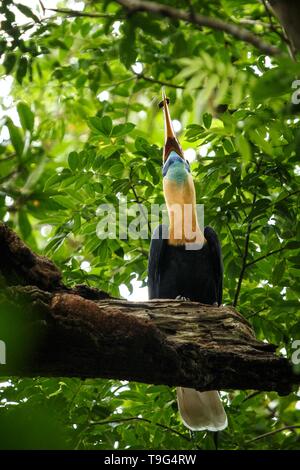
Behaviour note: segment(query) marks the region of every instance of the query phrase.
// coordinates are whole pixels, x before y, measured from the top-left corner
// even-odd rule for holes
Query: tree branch
[[[229,223],[227,223],[227,226],[233,240],[236,246],[239,253],[240,257],[243,257],[243,254],[241,249],[231,228]]]
[[[298,194],[300,193],[300,189],[296,190],[290,193],[286,196],[279,200],[275,201],[275,204],[277,204],[281,203],[286,200],[293,196]]]
[[[150,221],[149,221],[147,212],[145,212],[144,207],[136,190],[134,182],[132,180],[133,172],[133,168],[131,165],[130,172],[130,178],[129,176],[130,186],[132,191],[134,195],[134,200],[138,205],[141,212],[141,214],[143,214],[144,219],[147,224],[148,236],[152,237],[151,236],[151,226]]]
[[[153,422],[149,419],[136,416],[137,417],[131,417],[116,419],[109,419],[101,421],[94,422],[94,421],[90,422],[90,426],[103,425],[105,425],[113,423],[118,423],[122,424],[127,422],[136,421],[142,422],[156,426],[161,428],[169,432],[173,433],[182,438],[190,442],[191,440],[188,436],[168,426],[161,424],[162,423]]]
[[[269,19],[269,26],[271,30],[279,36],[281,40],[287,44],[289,48],[291,45],[291,44],[288,38],[284,32],[284,31],[281,26],[281,29],[283,32],[280,32],[276,27],[273,20],[274,18],[267,4],[267,2],[266,0],[262,0],[262,2],[265,8],[266,13]]]
[[[135,73],[136,77],[145,81],[158,84],[162,86],[167,86],[168,88],[183,89],[184,89],[184,86],[178,85],[171,83],[163,81],[146,76],[144,74],[140,73]]]
[[[246,264],[246,268],[247,268],[251,266],[264,259],[268,258],[268,257],[281,252],[285,250],[286,248],[287,247],[283,247],[276,250],[274,250],[266,254],[261,256]]]
[[[252,220],[250,220],[247,226],[247,230],[245,240],[244,250],[241,269],[234,298],[233,305],[235,308],[237,305],[238,301],[243,280],[244,276],[247,266],[247,259],[248,255],[250,238],[252,226]],[[252,210],[254,206],[255,205],[257,196],[254,193],[252,204]]]
[[[246,442],[249,443],[254,442],[263,438],[271,436],[284,431],[287,430],[291,430],[300,429],[300,425],[293,425],[289,426],[286,426],[281,428],[258,436]]]
[[[297,51],[300,52],[300,43],[299,22],[300,18],[299,5],[299,0],[262,0],[266,8],[269,12],[274,14],[278,19],[284,30],[290,43],[290,52],[293,58],[294,58]]]
[[[256,340],[250,325],[239,313],[229,306],[219,307],[190,302],[182,302],[174,300],[155,300],[147,302],[131,302],[111,298],[105,293],[86,286],[67,287],[63,284],[61,274],[56,266],[48,259],[35,254],[4,224],[0,222],[0,283],[2,287],[0,293],[1,339],[6,344],[8,363],[0,368],[0,375],[39,376],[100,377],[131,380],[173,386],[184,386],[200,390],[243,389],[275,390],[283,394],[290,393],[293,384],[300,383],[300,376],[295,375],[288,360],[274,354],[276,346]]]
[[[240,40],[251,44],[265,54],[268,55],[274,56],[282,54],[282,51],[276,47],[263,41],[248,30],[226,22],[217,18],[209,17],[179,9],[174,8],[172,6],[144,0],[115,0],[121,5],[128,10],[132,14],[140,11],[180,20],[199,26],[206,27],[226,33]]]

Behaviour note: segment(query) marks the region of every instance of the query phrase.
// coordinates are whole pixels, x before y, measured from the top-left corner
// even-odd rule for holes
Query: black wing
[[[160,266],[161,262],[164,252],[167,241],[168,235],[168,226],[164,225],[160,225],[154,230],[151,242],[150,249],[148,264],[148,291],[149,299],[158,298],[159,296],[160,270]]]
[[[223,267],[221,250],[221,246],[217,235],[215,231],[211,227],[207,226],[204,230],[204,235],[209,247],[211,252],[214,272],[215,276],[215,280],[217,288],[217,293],[216,291],[217,296],[218,306],[222,304],[223,277]]]

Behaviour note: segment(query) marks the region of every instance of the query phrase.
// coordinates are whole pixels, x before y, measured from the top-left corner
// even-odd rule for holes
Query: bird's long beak
[[[163,90],[162,96],[162,100],[159,106],[163,108],[164,114],[165,136],[165,141],[163,155],[163,162],[165,163],[171,151],[173,150],[180,156],[184,159],[183,151],[176,136],[172,123],[169,110],[169,100],[166,96]]]

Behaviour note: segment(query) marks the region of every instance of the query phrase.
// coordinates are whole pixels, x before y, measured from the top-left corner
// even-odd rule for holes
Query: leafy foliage
[[[157,106],[162,84],[166,86],[172,105],[172,114],[184,126],[180,138],[185,150],[195,149],[197,157],[191,166],[196,185],[197,202],[205,205],[205,222],[216,229],[222,242],[225,272],[224,303],[236,305],[254,327],[258,338],[277,344],[291,356],[293,339],[299,339],[300,325],[299,303],[300,227],[297,215],[299,207],[299,146],[300,142],[299,107],[291,102],[292,84],[300,72],[300,65],[286,56],[269,59],[252,47],[221,32],[140,12],[127,16],[118,3],[111,1],[88,4],[84,12],[98,13],[99,17],[77,16],[57,13],[50,15],[10,0],[4,0],[0,9],[5,18],[0,43],[2,84],[13,82],[10,97],[2,98],[1,115],[2,126],[0,152],[0,216],[15,228],[32,248],[50,256],[61,268],[67,283],[88,283],[118,296],[122,283],[132,290],[131,282],[135,277],[145,285],[149,239],[99,239],[96,233],[98,206],[104,203],[118,205],[125,200],[146,205],[163,203],[161,179],[161,148],[163,140],[163,120]],[[173,391],[166,387],[104,380],[42,379],[13,379],[0,387],[1,427],[7,429],[6,439],[0,439],[1,447],[98,449],[102,448],[209,449],[215,446],[210,433],[189,434],[179,420]],[[299,393],[282,398],[274,394],[233,391],[223,395],[229,418],[229,427],[221,434],[219,447],[229,449],[299,449],[299,430],[288,430],[255,440],[265,433],[299,423]],[[253,32],[286,51],[277,32],[268,28],[269,16],[258,1],[221,0],[214,2],[189,1],[195,11],[236,23],[248,19]],[[186,3],[179,0],[165,3],[186,9]],[[26,16],[25,22],[16,21],[17,10]],[[82,261],[89,261],[91,268],[89,272],[82,269]],[[25,430],[17,438],[16,428]],[[145,220],[146,232],[151,229]]]

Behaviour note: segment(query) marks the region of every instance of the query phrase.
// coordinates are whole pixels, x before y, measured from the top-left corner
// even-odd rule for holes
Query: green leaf
[[[114,154],[119,150],[123,149],[124,151],[124,147],[123,146],[114,144],[115,145],[109,145],[101,148],[100,153],[101,151],[101,158],[102,156],[105,158],[110,157]]]
[[[21,233],[23,239],[25,240],[30,236],[32,229],[31,225],[29,221],[28,216],[25,210],[20,210],[18,214],[18,220],[19,226]]]
[[[73,232],[75,232],[79,230],[81,226],[81,217],[79,213],[76,213],[73,218]]]
[[[279,97],[280,96],[291,92],[291,86],[293,81],[293,77],[288,73],[284,67],[278,67],[271,70],[269,70],[265,73],[258,79],[257,83],[253,89],[252,93],[253,99],[257,102],[259,102],[269,98]]]
[[[47,159],[47,155],[43,155],[43,157],[37,162],[38,163],[33,165],[33,169],[30,173],[26,181],[23,186],[23,191],[26,192],[30,192],[35,186],[43,174]]]
[[[236,188],[233,186],[229,186],[225,191],[224,196],[222,198],[223,203],[227,203],[227,202],[231,201],[236,191]]]
[[[24,147],[24,143],[19,129],[15,126],[10,118],[7,118],[7,119],[6,123],[9,131],[11,142],[15,150],[18,157],[21,157],[23,152]]]
[[[16,63],[17,59],[17,57],[15,53],[12,53],[10,52],[5,55],[4,63],[3,61],[3,67],[4,65],[6,75],[9,75],[12,71]]]
[[[33,113],[27,104],[23,102],[19,102],[17,106],[17,109],[20,120],[22,127],[24,130],[28,130],[31,132],[33,131],[34,123],[34,115]]]
[[[135,30],[134,25],[128,21],[123,24],[123,36],[119,44],[119,49],[120,61],[124,64],[127,69],[136,62],[137,54],[136,46],[135,41]]]
[[[56,195],[58,196],[53,196],[52,199],[59,203],[62,207],[69,209],[74,209],[76,206],[76,201],[73,201],[70,196],[60,195]]]
[[[18,64],[16,75],[17,80],[21,85],[23,81],[23,79],[26,76],[28,64],[28,61],[26,57],[21,57]]]
[[[109,252],[109,244],[108,246],[109,241],[104,239],[99,243],[97,251],[97,255],[99,256],[101,260],[105,260],[108,258]]]
[[[100,118],[96,116],[89,119],[89,122],[94,129],[104,135],[109,137],[111,133],[112,129],[112,121],[110,117],[108,116],[104,116]]]
[[[275,265],[275,266],[272,273],[272,282],[274,285],[278,285],[283,277],[285,271],[286,263],[285,259],[284,259],[280,261]]]
[[[220,193],[226,188],[229,186],[229,183],[223,183],[219,185],[214,189],[214,190],[212,194],[215,195]]]
[[[231,154],[235,152],[234,146],[233,145],[231,141],[232,140],[226,139],[223,140],[223,145],[224,149],[229,153],[227,154]]]
[[[79,156],[77,152],[74,151],[70,153],[68,157],[68,163],[71,170],[74,171],[77,169],[79,161]]]
[[[152,163],[148,160],[146,163],[146,165],[147,169],[152,177],[153,183],[154,185],[159,184],[160,180],[160,176],[156,170],[156,169]]]
[[[46,180],[44,187],[44,191],[51,187],[56,185],[61,182],[62,178],[60,174],[56,173],[52,175],[51,176],[51,177]]]
[[[105,135],[110,136],[112,129],[112,121],[110,117],[108,116],[104,116],[101,120],[102,131]]]
[[[142,137],[138,136],[135,140],[135,147],[137,151],[144,151],[148,148],[149,144],[148,144],[147,140]]]
[[[114,127],[111,134],[114,137],[119,137],[127,134],[133,130],[135,126],[133,123],[128,123],[130,122],[124,124],[120,124]]]
[[[260,133],[258,129],[254,130],[249,130],[248,133],[250,138],[252,142],[258,146],[263,152],[271,156],[273,155],[273,150],[272,146],[263,136],[261,132]]]
[[[211,127],[212,119],[212,115],[208,113],[205,113],[203,116],[203,123],[206,129],[209,129]]]
[[[32,19],[36,22],[40,22],[39,18],[33,13],[32,9],[25,5],[17,3],[14,3],[14,4],[19,10],[22,14]]]
[[[299,249],[300,247],[300,241],[293,240],[288,242],[287,243],[285,247],[292,250]]]
[[[124,165],[120,162],[117,163],[112,165],[111,165],[109,169],[109,172],[113,177],[118,178],[122,176],[124,171]]]
[[[236,139],[236,145],[238,150],[242,157],[244,165],[245,164],[247,164],[251,159],[251,154],[252,156],[250,144],[244,135],[240,134]]]

